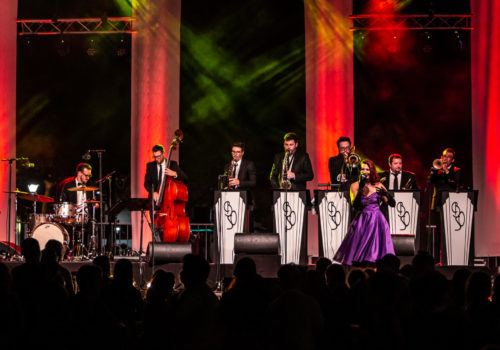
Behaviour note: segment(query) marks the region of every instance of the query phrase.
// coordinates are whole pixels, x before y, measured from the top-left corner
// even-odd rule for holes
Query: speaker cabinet
[[[192,247],[191,243],[172,243],[154,242],[150,242],[148,245],[146,255],[146,260],[149,264],[153,264],[153,258],[155,264],[161,264],[175,262],[182,262],[183,257],[188,254],[192,254]]]

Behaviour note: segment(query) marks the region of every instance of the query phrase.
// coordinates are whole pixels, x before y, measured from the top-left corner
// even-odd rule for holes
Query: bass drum
[[[40,225],[45,223],[49,223],[53,221],[53,215],[51,214],[30,214],[29,217],[29,228],[32,233],[34,229]]]
[[[67,230],[62,226],[58,224],[54,223],[45,223],[36,227],[33,231],[31,237],[37,240],[40,246],[40,250],[44,250],[46,243],[50,240],[57,240],[62,244],[64,248],[68,248],[69,236]]]

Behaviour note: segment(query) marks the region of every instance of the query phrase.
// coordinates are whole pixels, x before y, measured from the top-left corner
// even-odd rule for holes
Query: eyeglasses
[[[350,147],[341,147],[338,149],[342,152],[343,151],[349,151],[350,149]]]
[[[93,176],[90,174],[86,175],[88,174],[82,174],[83,176],[87,178],[91,178]]]
[[[234,153],[239,154],[237,153],[242,153],[242,151],[232,151],[232,153]]]

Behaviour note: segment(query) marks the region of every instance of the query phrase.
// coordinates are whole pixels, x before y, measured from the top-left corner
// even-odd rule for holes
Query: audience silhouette
[[[471,272],[468,268],[457,269],[450,280],[434,268],[432,256],[420,251],[407,266],[400,267],[400,261],[395,255],[387,255],[373,265],[353,268],[331,263],[328,259],[319,259],[315,269],[290,264],[280,267],[277,279],[264,279],[258,274],[255,262],[249,257],[241,258],[235,265],[233,279],[219,299],[208,285],[210,266],[203,257],[191,254],[185,256],[179,276],[182,286],[174,291],[175,275],[160,268],[156,270],[144,297],[134,283],[132,262],[125,258],[115,262],[112,277],[109,258],[103,256],[81,266],[74,283],[70,273],[60,263],[64,253],[62,245],[56,241],[49,241],[42,253],[36,240],[28,238],[20,246],[26,262],[10,270],[0,262],[0,306],[5,317],[1,318],[0,329],[5,349],[52,348],[68,348],[85,349],[94,347],[127,349],[156,346],[171,349],[328,349],[352,350],[363,349],[500,349],[500,276],[496,277],[492,286],[491,275],[482,271]]]

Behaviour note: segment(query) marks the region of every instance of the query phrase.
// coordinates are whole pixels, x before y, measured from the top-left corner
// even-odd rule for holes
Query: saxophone
[[[291,182],[287,179],[288,165],[288,159],[289,155],[288,151],[286,151],[282,163],[282,169],[280,179],[280,188],[283,189],[289,190],[292,186]]]
[[[227,178],[227,182],[225,185],[224,189],[234,189],[235,187],[229,185],[229,180],[233,178],[234,178],[234,166],[235,162],[236,161],[232,160],[231,161],[229,168],[226,173]]]

